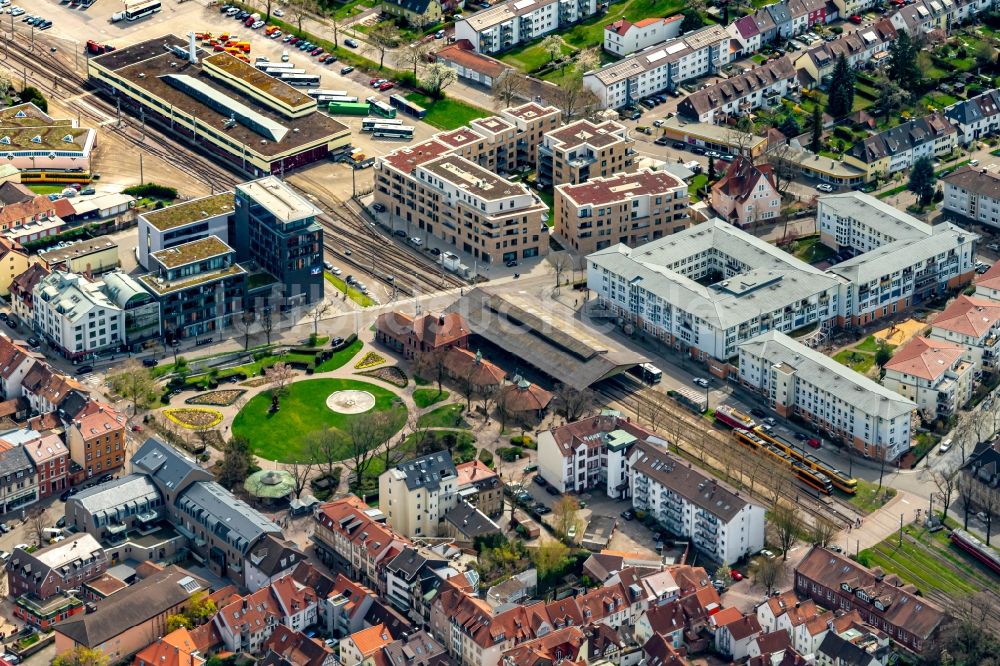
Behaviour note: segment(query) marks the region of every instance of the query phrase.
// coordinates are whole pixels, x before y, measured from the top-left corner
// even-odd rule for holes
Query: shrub
[[[314,374],[316,366],[315,362],[308,364],[305,369],[306,375],[310,375]]]
[[[840,26],[832,26],[830,29],[832,33],[839,35],[843,33],[843,28]]]
[[[154,183],[145,183],[124,189],[123,193],[131,196],[140,197],[151,197],[170,200],[177,199],[177,190],[175,188]]]
[[[522,457],[524,451],[519,447],[513,446],[511,447],[501,447],[496,450],[496,454],[505,462],[513,462]]]
[[[494,459],[493,455],[490,451],[486,449],[481,449],[478,455],[479,460],[484,463],[488,467],[493,468],[494,464]]]

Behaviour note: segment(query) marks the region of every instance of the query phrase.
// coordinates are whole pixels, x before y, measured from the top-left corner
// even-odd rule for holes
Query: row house
[[[87,393],[86,389],[79,381],[59,373],[46,363],[34,363],[21,382],[21,394],[29,403],[32,409],[41,415],[56,411],[64,400],[71,392],[78,391]]]
[[[11,309],[22,321],[30,323],[34,319],[33,294],[35,286],[52,271],[42,263],[38,262],[32,264],[25,270],[15,276],[9,285]]]
[[[794,61],[795,69],[809,76],[816,85],[820,84],[824,78],[832,73],[835,65],[841,55],[851,67],[858,68],[869,62],[873,62],[887,57],[889,48],[897,36],[897,31],[888,19],[881,19],[874,24],[808,50]]]
[[[921,38],[932,30],[938,29],[948,33],[955,25],[969,21],[992,7],[993,3],[989,0],[917,0],[917,2],[903,5],[889,17],[897,29],[906,31],[914,38]]]
[[[943,206],[945,211],[991,228],[1000,228],[1000,175],[985,168],[975,168],[966,165],[941,178],[944,197]]]
[[[69,487],[70,452],[58,435],[49,433],[22,444],[30,457],[37,471],[39,500],[44,499],[52,495],[60,494]]]
[[[952,301],[948,306],[933,322],[929,338],[957,343],[965,348],[964,360],[970,363],[978,370],[995,369],[998,364],[998,351],[1000,351],[1000,302],[962,294]]]
[[[0,295],[5,298],[10,296],[14,280],[29,268],[29,254],[19,243],[4,236],[0,236]],[[5,210],[6,205],[0,211],[1,216]]]
[[[488,54],[501,52],[553,32],[565,30],[571,25],[596,13],[598,9],[597,0],[507,0],[455,21],[455,40],[467,39],[477,52]]]
[[[696,122],[719,123],[729,117],[739,117],[761,108],[770,109],[780,106],[781,99],[798,88],[797,73],[788,56],[783,56],[759,66],[755,66],[742,73],[715,83],[688,95],[678,106],[678,114]]]
[[[63,216],[73,213],[72,205],[64,198],[60,198],[53,202],[48,196],[39,194],[25,201],[7,204],[0,209],[0,233],[15,246],[55,235],[64,230],[65,226]],[[28,266],[26,256],[23,261],[16,261],[23,272]]]
[[[379,478],[379,493],[380,505],[386,515],[387,522],[395,531],[412,538],[438,537],[445,514],[457,505],[457,472],[449,451],[441,451],[402,463],[395,468],[384,471]]]
[[[291,575],[286,575],[263,588],[222,606],[213,619],[227,650],[239,652],[259,653],[264,642],[268,640],[277,626],[281,625],[293,631],[302,631],[318,623],[319,604],[316,592],[311,588],[300,583]]]
[[[920,158],[934,158],[950,154],[957,146],[957,131],[946,117],[938,113],[933,113],[924,117],[910,120],[880,133],[867,137],[852,146],[843,156],[844,162],[864,172],[868,181],[886,177],[909,168]]]
[[[428,549],[411,546],[405,546],[399,554],[385,564],[385,597],[395,610],[419,624],[426,619],[421,617],[420,605],[417,600],[424,592],[424,586],[428,579],[443,578],[447,573],[440,575],[436,571],[449,568],[450,560]]]
[[[89,400],[77,414],[65,414],[67,420],[64,424],[65,436],[72,460],[84,470],[87,478],[98,476],[120,469],[125,464],[128,426],[126,416],[107,404]]]
[[[330,635],[341,638],[359,631],[364,627],[366,615],[373,604],[377,595],[370,589],[348,578],[342,574],[338,574],[331,589],[321,601],[321,616],[324,620],[326,630]]]
[[[840,17],[844,19],[855,14],[860,14],[875,6],[877,0],[832,0],[832,3],[836,9]]]
[[[633,23],[623,18],[605,26],[603,47],[605,51],[623,57],[645,48],[680,36],[680,30],[684,17],[681,13],[667,18],[646,18]]]
[[[39,490],[37,470],[31,457],[23,446],[17,446],[4,450],[0,446],[0,513],[9,513],[20,509],[23,516],[25,507],[38,501]]]
[[[914,402],[927,421],[931,421],[938,417],[948,418],[971,399],[977,370],[975,364],[966,360],[969,350],[963,345],[950,341],[918,336],[894,351],[892,358],[884,367],[882,383],[885,387]]]
[[[961,145],[966,146],[982,138],[996,134],[1000,128],[1000,89],[993,88],[969,99],[960,101],[945,109],[944,114],[955,126],[958,133],[957,140]]]
[[[735,608],[730,607],[723,610],[711,617],[714,628],[715,649],[719,652],[730,657],[734,661],[741,661],[751,656],[751,647],[763,633],[762,629],[755,615],[750,614],[744,615]]]
[[[22,385],[26,376],[35,365],[40,363],[41,355],[33,353],[26,348],[16,344],[7,335],[0,335],[0,390],[4,401],[23,397]]]

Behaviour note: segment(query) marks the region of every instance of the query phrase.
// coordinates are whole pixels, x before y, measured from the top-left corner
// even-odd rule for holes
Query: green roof
[[[151,257],[168,269],[175,268],[231,252],[232,248],[216,236],[212,235],[204,238],[192,241],[166,249],[154,252]]]
[[[159,230],[164,231],[212,217],[234,211],[234,192],[226,192],[166,207],[162,209],[142,214],[147,222]]]
[[[236,263],[223,269],[213,270],[195,275],[185,280],[175,281],[164,280],[161,284],[155,274],[149,274],[139,277],[143,284],[154,294],[162,295],[191,288],[204,283],[246,273],[244,269]]]

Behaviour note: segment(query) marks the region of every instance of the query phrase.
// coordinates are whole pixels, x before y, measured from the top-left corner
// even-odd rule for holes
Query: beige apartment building
[[[614,174],[633,171],[635,164],[635,151],[630,145],[633,141],[627,138],[627,129],[615,121],[596,123],[589,120],[579,120],[564,127],[545,133],[541,144],[538,148],[537,170],[538,184],[543,187],[560,185],[566,183],[575,184],[584,183],[592,177],[606,177]]]
[[[562,118],[560,109],[550,106],[542,106],[533,102],[529,102],[517,107],[513,107],[502,111],[501,115],[516,126],[518,131],[517,146],[519,164],[526,165],[533,165],[537,164],[538,147],[542,142],[544,134],[554,130],[561,126]]]
[[[689,197],[687,186],[683,181],[668,173],[645,169],[632,173],[624,173],[605,178],[598,177],[581,184],[564,184],[554,187],[554,231],[574,252],[583,255],[620,243],[633,247],[686,229],[691,221],[688,213]]]

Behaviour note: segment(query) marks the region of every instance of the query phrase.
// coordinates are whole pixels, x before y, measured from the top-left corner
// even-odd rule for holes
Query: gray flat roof
[[[858,284],[863,284],[908,267],[953,248],[971,239],[978,239],[979,235],[950,223],[943,223],[932,227],[930,235],[892,242],[831,267],[828,271]]]
[[[899,240],[925,237],[931,233],[930,225],[870,195],[858,192],[849,192],[819,197],[819,213],[830,212],[838,216],[856,220],[876,230],[890,240]]]
[[[286,223],[296,221],[311,216],[317,216],[322,213],[319,209],[275,176],[268,176],[263,178],[238,185],[237,189],[244,193],[275,216],[279,220]]]

